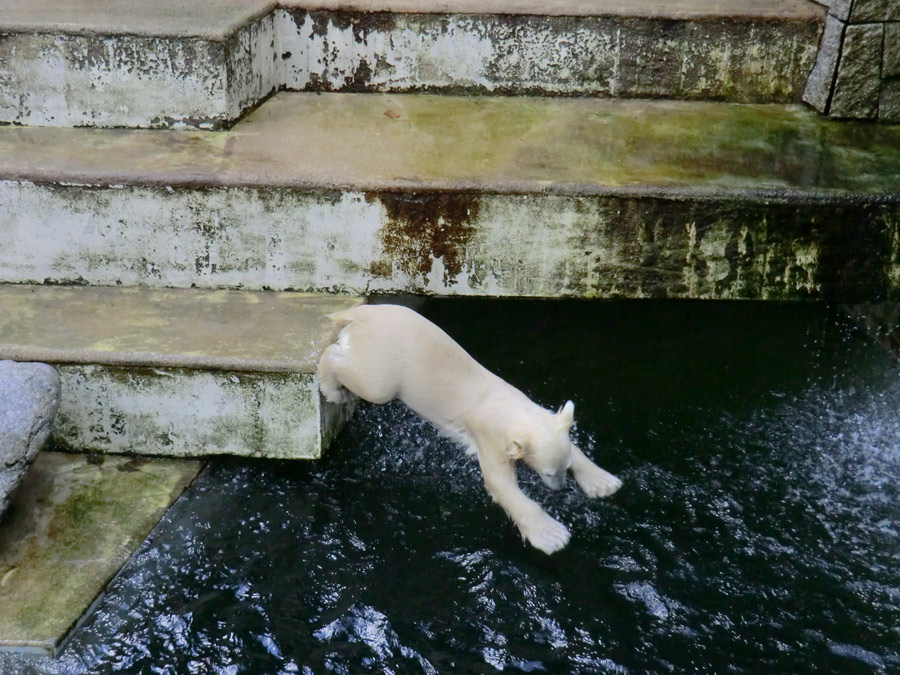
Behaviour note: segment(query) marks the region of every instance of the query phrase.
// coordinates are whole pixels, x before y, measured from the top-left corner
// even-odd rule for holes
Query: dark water
[[[476,465],[399,405],[361,407],[329,457],[317,463],[213,462],[159,526],[58,660],[32,666],[41,672],[240,673],[491,673],[496,671],[566,673],[900,673],[900,366],[821,306],[764,304],[483,302],[444,300],[425,310],[485,364],[550,408],[570,398],[576,402],[576,436],[586,453],[626,482],[611,500],[588,501],[574,486],[552,495],[522,469],[524,488],[572,530],[571,545],[551,558],[528,547],[483,490]]]

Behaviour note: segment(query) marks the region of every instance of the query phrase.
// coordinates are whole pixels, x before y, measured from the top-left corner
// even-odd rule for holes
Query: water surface
[[[476,464],[400,405],[362,406],[325,460],[309,463],[215,461],[173,508],[56,661],[33,662],[20,670],[48,673],[490,673],[494,672],[615,673],[900,672],[900,371],[896,361],[822,306],[742,303],[578,302],[439,300],[425,309],[481,361],[549,408],[576,401],[576,438],[586,453],[626,482],[611,500],[588,500],[571,485],[551,494],[523,468],[524,489],[570,528],[573,540],[564,551],[549,557],[524,545],[509,520],[484,492]]]

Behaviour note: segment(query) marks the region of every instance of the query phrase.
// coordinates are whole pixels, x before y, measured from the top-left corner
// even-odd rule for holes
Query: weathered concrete
[[[284,18],[282,42],[287,89],[315,91],[440,91],[448,92],[580,95],[769,102],[798,101],[814,61],[821,25],[821,17],[779,21],[747,17],[658,15],[631,14],[632,2],[604,14],[602,4],[593,16],[544,16],[405,14],[368,14],[361,12],[279,11]]]
[[[275,28],[271,14],[237,29],[225,41],[206,37],[162,37],[126,34],[109,37],[87,34],[3,33],[0,26],[0,96],[0,121],[26,125],[216,129],[226,126],[280,85],[270,49]]]
[[[228,132],[148,131],[0,127],[0,178],[13,193],[2,205],[15,206],[15,181],[44,185],[55,190],[78,188],[88,201],[74,204],[77,216],[90,202],[89,192],[98,187],[107,201],[134,187],[192,188],[206,199],[219,199],[231,187],[327,191],[484,190],[495,192],[582,194],[617,192],[720,195],[734,191],[829,198],[853,195],[876,199],[895,196],[900,168],[900,128],[834,123],[797,106],[733,105],[705,103],[412,95],[321,95],[282,92]],[[194,224],[223,234],[251,217],[279,218],[278,214],[259,207],[239,223],[214,214]],[[107,231],[86,219],[78,224],[80,235],[109,238],[123,228]],[[145,203],[147,225],[163,225],[174,216],[149,212],[153,204]],[[196,267],[197,259],[183,255],[185,266]],[[304,226],[281,229],[285,237]]]
[[[0,322],[0,358],[38,359],[57,364],[64,389],[52,441],[57,447],[100,452],[149,454],[181,457],[222,454],[284,458],[317,457],[349,412],[321,400],[314,372],[320,354],[333,338],[334,330],[326,315],[359,302],[347,297],[312,297],[300,294],[118,288],[0,286],[0,304],[5,310]]]
[[[131,0],[105,0],[101,3],[82,0],[5,0],[0,9],[0,27],[5,31],[20,33],[37,33],[113,35],[133,35],[149,37],[200,37],[222,41],[252,20],[271,12],[276,3],[271,0],[207,0],[187,3],[182,0],[150,0],[144,3]]]
[[[0,360],[0,519],[6,510],[12,496],[33,462],[38,452],[49,438],[54,418],[59,408],[60,396],[60,380],[55,370],[46,364],[36,363],[18,363]]]
[[[387,11],[401,13],[529,15],[564,16],[588,16],[611,15],[645,17],[702,18],[727,16],[745,18],[763,18],[768,19],[814,17],[820,16],[818,8],[806,0],[766,0],[749,3],[744,0],[707,0],[700,2],[693,0],[282,0],[278,5],[287,8],[301,8],[311,10]]]
[[[314,10],[406,13],[575,16],[617,15],[621,16],[691,18],[727,16],[768,19],[797,19],[818,17],[820,13],[810,0],[766,0],[748,3],[744,0],[389,0],[221,0],[185,4],[180,0],[156,0],[146,3],[135,3],[131,0],[105,0],[102,5],[82,0],[7,0],[0,9],[0,21],[4,27],[19,32],[59,31],[89,33],[224,37],[251,18],[262,16],[277,7]]]
[[[197,461],[150,460],[121,457],[100,459],[87,456],[45,452],[40,454],[0,529],[0,649],[52,655],[119,568],[129,559],[166,509],[189,484],[202,466]]]
[[[470,1],[419,6],[364,3],[362,8],[316,4],[282,8],[256,0],[218,0],[185,8],[171,0],[154,3],[116,3],[105,17],[95,3],[73,1],[56,4],[43,0],[37,4],[15,1],[0,12],[0,121],[31,125],[216,129],[225,127],[272,92],[283,88],[314,91],[430,91],[478,93],[632,96],[763,102],[798,101],[814,60],[825,11],[806,0],[766,0],[745,8],[733,0],[712,4],[698,0],[673,3],[629,1],[577,2],[571,9],[556,1],[544,12],[529,0],[508,7],[496,2],[479,7]]]
[[[796,107],[587,100],[279,94],[229,133],[0,129],[0,221],[12,245],[0,250],[0,277],[2,281],[288,289],[359,294],[384,291],[490,295],[745,298],[890,297],[900,289],[900,254],[896,249],[900,172],[900,128],[835,123]]]

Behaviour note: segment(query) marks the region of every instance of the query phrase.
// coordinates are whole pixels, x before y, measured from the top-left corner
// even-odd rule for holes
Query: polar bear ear
[[[524,439],[513,439],[506,448],[507,455],[514,461],[524,459],[526,452],[526,444]]]
[[[556,416],[561,426],[566,429],[571,429],[574,422],[574,403],[570,400],[565,403]]]

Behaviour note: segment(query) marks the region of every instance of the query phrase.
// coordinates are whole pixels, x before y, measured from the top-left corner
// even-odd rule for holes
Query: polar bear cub
[[[515,467],[516,460],[523,460],[554,490],[563,487],[568,470],[588,497],[606,497],[619,489],[622,481],[594,464],[571,441],[569,435],[573,423],[574,405],[570,400],[555,414],[536,405],[526,395],[480,365],[440,328],[410,309],[395,305],[365,305],[330,315],[340,330],[337,340],[324,351],[317,370],[322,392],[327,401],[341,403],[354,395],[379,405],[397,398],[447,436],[460,443],[477,456],[487,491],[514,521],[525,540],[549,555],[567,545],[570,536],[567,529],[519,489]]]

